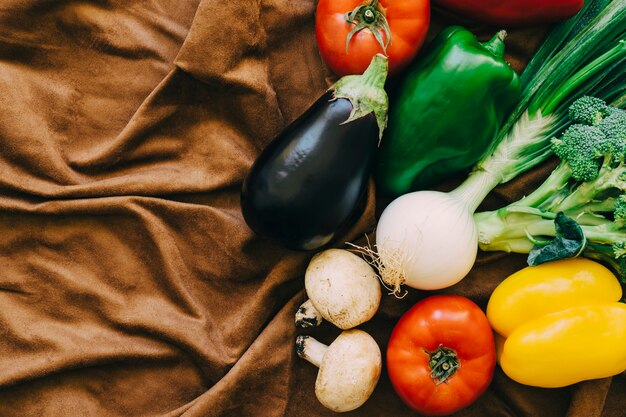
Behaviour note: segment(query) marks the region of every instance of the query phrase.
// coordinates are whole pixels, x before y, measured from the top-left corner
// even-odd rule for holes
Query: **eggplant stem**
[[[376,119],[379,130],[379,144],[387,124],[388,98],[384,88],[388,70],[388,60],[383,54],[376,54],[372,59],[370,64],[363,74],[357,75],[347,75],[338,80],[330,90],[333,90],[335,99],[343,98],[349,100],[353,108],[351,113],[347,120],[342,123],[348,123],[373,112]]]

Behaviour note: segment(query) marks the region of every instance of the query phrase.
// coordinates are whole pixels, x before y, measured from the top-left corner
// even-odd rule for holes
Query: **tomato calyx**
[[[353,36],[362,30],[367,29],[371,32],[383,50],[386,56],[386,51],[387,47],[391,41],[391,31],[387,20],[385,16],[385,9],[379,4],[378,0],[365,0],[363,3],[344,15],[344,18],[347,23],[354,26],[348,34],[346,40],[346,54],[348,53],[349,45]],[[381,30],[385,36],[385,40],[383,41]]]
[[[440,344],[434,352],[423,351],[429,356],[429,365],[431,369],[430,375],[436,385],[447,382],[449,378],[453,376],[460,367],[459,359],[455,351]]]

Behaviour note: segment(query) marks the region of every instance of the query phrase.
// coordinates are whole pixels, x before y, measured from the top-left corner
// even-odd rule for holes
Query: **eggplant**
[[[379,141],[386,125],[388,100],[384,87],[388,67],[387,58],[378,53],[363,74],[342,77],[298,118],[270,142],[253,164],[244,181],[241,193],[241,210],[246,223],[256,234],[296,250],[317,250],[330,244],[349,229],[362,214],[367,193],[367,187]]]

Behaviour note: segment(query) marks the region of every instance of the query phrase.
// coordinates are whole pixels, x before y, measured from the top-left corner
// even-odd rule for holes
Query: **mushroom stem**
[[[295,316],[295,325],[302,328],[315,327],[320,325],[323,319],[321,315],[317,309],[313,305],[310,299],[307,299],[298,309]]]
[[[296,339],[296,351],[298,356],[306,360],[312,364],[319,368],[321,366],[324,355],[328,347],[322,343],[311,337],[307,335],[299,335]]]

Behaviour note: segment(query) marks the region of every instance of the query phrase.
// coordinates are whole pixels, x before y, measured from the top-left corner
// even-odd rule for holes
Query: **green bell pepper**
[[[381,193],[394,196],[429,187],[438,182],[470,167],[489,151],[505,118],[519,99],[521,89],[519,77],[504,59],[504,39],[507,32],[501,31],[488,42],[480,43],[472,33],[460,26],[452,26],[445,29],[433,40],[424,58],[408,71],[400,83],[395,102],[390,104],[389,123],[379,150],[375,175],[378,189]]]

